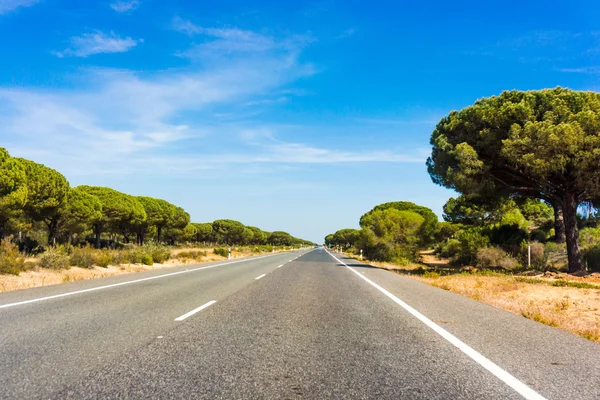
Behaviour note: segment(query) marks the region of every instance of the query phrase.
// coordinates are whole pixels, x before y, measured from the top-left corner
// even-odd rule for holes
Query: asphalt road
[[[190,399],[315,399],[328,398],[351,399],[600,399],[600,345],[469,299],[317,249],[220,263],[202,264],[0,294],[0,398],[89,399],[107,398]]]

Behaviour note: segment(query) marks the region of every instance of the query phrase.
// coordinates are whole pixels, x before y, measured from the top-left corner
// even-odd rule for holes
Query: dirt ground
[[[5,292],[23,289],[98,278],[144,271],[154,270],[190,264],[194,264],[215,261],[226,260],[227,258],[214,254],[212,248],[182,248],[173,250],[171,259],[162,264],[155,263],[154,265],[150,266],[139,264],[124,264],[115,266],[86,268],[72,267],[67,270],[51,270],[39,268],[20,273],[18,276],[12,275],[4,275],[0,274],[0,293]],[[198,259],[178,259],[176,255],[187,251],[204,251],[208,254]],[[247,257],[253,254],[249,251],[239,252],[235,251],[231,253],[233,258]],[[28,259],[28,261],[35,261],[35,259]]]

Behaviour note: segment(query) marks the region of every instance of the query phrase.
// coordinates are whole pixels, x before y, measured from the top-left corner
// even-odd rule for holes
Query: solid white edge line
[[[217,300],[212,300],[205,304],[175,319],[175,321],[182,321],[191,316],[217,302],[215,301]]]
[[[39,298],[19,302],[0,305],[0,309],[6,308],[53,299],[84,293],[121,286],[172,276],[207,269],[255,260],[278,255],[277,253],[264,256],[250,258],[233,261],[202,267],[195,268],[151,277],[102,286],[70,292]]]
[[[264,277],[265,276],[267,275],[265,274],[263,274],[255,278],[255,280],[258,280]]]
[[[543,396],[538,393],[474,349],[450,333],[394,295],[385,289],[353,269],[326,250],[328,254],[341,264],[384,294],[411,314],[445,339],[510,387],[526,399],[531,400],[546,400]]]
[[[276,268],[281,268],[283,265],[284,264],[280,265]]]

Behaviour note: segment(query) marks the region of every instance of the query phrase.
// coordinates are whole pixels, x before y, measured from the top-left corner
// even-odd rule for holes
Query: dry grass
[[[153,270],[183,265],[225,260],[227,257],[222,257],[213,253],[213,247],[209,248],[191,248],[173,249],[171,259],[161,264],[156,263],[151,266],[139,264],[122,264],[116,266],[112,265],[105,268],[98,267],[88,268],[71,267],[70,269],[57,270],[53,270],[38,268],[33,268],[18,275],[8,275],[0,274],[0,293],[5,292],[23,289],[98,278],[137,272]],[[176,255],[184,252],[196,252],[200,253],[205,252],[206,256],[195,258],[178,259]],[[232,258],[236,258],[245,257],[258,254],[244,248],[239,251],[232,251]],[[32,264],[37,262],[38,260],[34,258],[29,258],[25,261]]]
[[[471,298],[515,313],[542,323],[574,333],[600,343],[600,289],[586,289],[570,287],[557,287],[544,284],[538,284],[520,281],[515,276],[484,276],[461,274],[457,275],[430,277],[412,275],[413,278],[437,287],[464,295]]]

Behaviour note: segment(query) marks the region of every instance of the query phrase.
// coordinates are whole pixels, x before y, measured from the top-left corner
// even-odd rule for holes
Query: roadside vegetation
[[[429,208],[402,201],[378,205],[359,219],[360,229],[342,229],[325,237],[325,245],[357,256],[361,255],[376,264],[436,285],[518,313],[532,319],[568,330],[594,340],[600,339],[600,316],[598,309],[600,286],[600,138],[600,93],[555,89],[528,92],[509,91],[497,96],[479,100],[472,106],[451,113],[440,121],[431,136],[432,153],[426,164],[433,182],[456,191],[458,195],[445,202],[442,223]]]
[[[199,261],[207,257],[209,253],[219,257],[227,257],[231,248],[234,253],[252,254],[312,245],[312,243],[295,237],[284,231],[267,232],[252,226],[246,226],[239,221],[223,219],[205,223],[191,222],[189,214],[182,208],[161,199],[143,196],[134,196],[105,187],[87,186],[70,187],[66,178],[57,171],[29,160],[11,157],[4,148],[0,148],[0,275],[18,275],[22,272],[36,270],[65,270],[72,267],[89,268],[136,264],[150,266],[156,263],[162,264],[176,255],[182,259]],[[184,252],[176,252],[179,247],[189,248]]]

